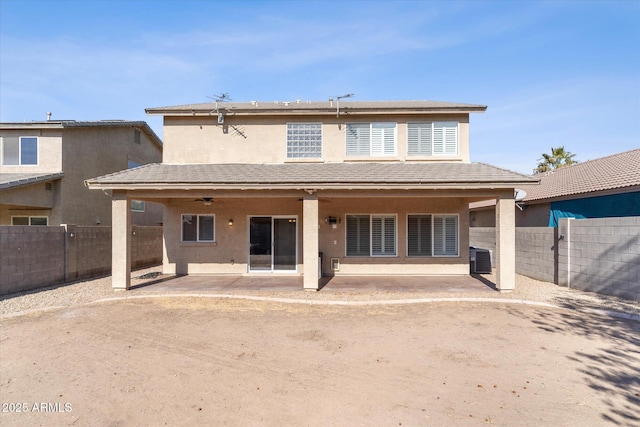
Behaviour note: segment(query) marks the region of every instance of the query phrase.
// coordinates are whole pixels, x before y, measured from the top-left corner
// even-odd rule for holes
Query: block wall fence
[[[0,226],[0,295],[35,289],[41,287],[69,282],[85,278],[111,274],[111,226],[85,226],[63,225],[59,226]],[[132,269],[162,264],[162,227],[154,226],[149,227],[133,226],[131,243],[132,247]]]
[[[538,227],[516,227],[516,272],[529,277],[584,291],[595,292],[640,301],[640,217],[623,217],[621,218],[577,219],[561,219],[558,228]],[[470,245],[492,250],[495,255],[495,229],[491,227],[471,227],[470,232]]]

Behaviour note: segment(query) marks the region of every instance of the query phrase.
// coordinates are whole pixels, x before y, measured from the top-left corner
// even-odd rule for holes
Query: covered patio
[[[495,292],[496,286],[491,282],[478,275],[472,276],[338,276],[321,278],[319,284],[319,291],[324,293],[341,292],[356,292],[360,293],[383,292],[418,293],[450,293],[454,294],[476,292],[484,294]],[[133,285],[132,290],[140,289],[145,291],[164,292],[206,293],[271,292],[304,293],[302,276],[292,276],[288,275],[276,276],[221,275],[213,276],[186,275],[182,276],[161,274],[156,277],[145,279]]]

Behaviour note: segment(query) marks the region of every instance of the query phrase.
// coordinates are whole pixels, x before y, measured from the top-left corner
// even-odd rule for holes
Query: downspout
[[[571,232],[571,220],[574,218],[568,218],[567,221],[567,257],[567,288],[571,289]]]

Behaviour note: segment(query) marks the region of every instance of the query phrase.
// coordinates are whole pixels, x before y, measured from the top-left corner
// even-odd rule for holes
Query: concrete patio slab
[[[337,292],[386,292],[427,293],[432,292],[465,293],[473,292],[486,293],[496,292],[490,282],[470,276],[338,276],[336,277],[323,277],[320,282],[320,291],[324,293]],[[303,278],[299,276],[254,275],[248,276],[205,276],[189,275],[185,276],[165,275],[160,276],[135,285],[132,290],[141,289],[146,291],[169,292],[201,292],[226,293],[259,291],[282,292],[308,292],[303,289]]]

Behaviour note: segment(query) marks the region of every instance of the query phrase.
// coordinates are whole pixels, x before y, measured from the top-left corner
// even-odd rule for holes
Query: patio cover
[[[90,188],[121,190],[150,189],[154,190],[177,189],[319,189],[343,189],[347,190],[366,189],[479,189],[512,188],[519,185],[537,183],[538,179],[482,163],[438,162],[387,162],[371,163],[345,162],[339,163],[235,164],[189,164],[185,165],[151,164],[87,180],[86,185]]]

